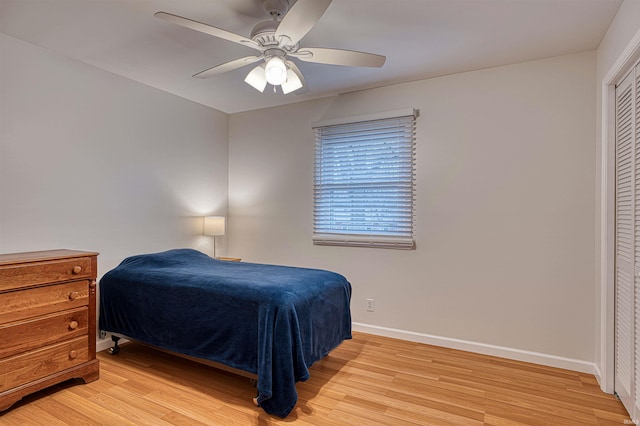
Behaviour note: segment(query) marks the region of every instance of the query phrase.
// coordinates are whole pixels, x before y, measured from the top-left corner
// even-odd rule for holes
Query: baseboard
[[[420,333],[384,327],[353,322],[353,330],[376,335],[449,348],[505,358],[514,360],[527,362],[554,367],[596,375],[598,371],[597,366],[593,363],[585,361],[541,353],[493,345]]]
[[[607,393],[605,389],[604,388],[602,378],[601,371],[597,363],[594,363],[594,371],[593,373],[600,387],[603,391],[603,392]]]
[[[96,352],[100,352],[108,349],[113,346],[113,342],[109,339],[98,339],[96,343]]]

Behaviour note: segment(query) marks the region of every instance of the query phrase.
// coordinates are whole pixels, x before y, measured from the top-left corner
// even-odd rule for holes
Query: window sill
[[[312,239],[314,245],[346,246],[351,247],[361,247],[380,248],[406,250],[411,250],[415,249],[415,243],[413,238],[403,237],[369,236],[356,235],[338,234],[314,234]]]

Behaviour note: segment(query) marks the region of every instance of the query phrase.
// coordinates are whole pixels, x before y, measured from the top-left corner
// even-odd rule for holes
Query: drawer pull
[[[71,350],[69,353],[69,357],[70,359],[74,359],[76,358],[78,354],[76,350]]]
[[[80,266],[74,266],[73,270],[72,271],[73,274],[80,274],[78,273],[82,272],[82,267]]]
[[[69,300],[73,301],[74,300],[79,296],[79,293],[76,291],[72,291],[74,292],[70,292],[69,296]]]
[[[71,321],[69,324],[69,328],[70,330],[74,330],[77,329],[78,325],[78,322],[76,321]]]

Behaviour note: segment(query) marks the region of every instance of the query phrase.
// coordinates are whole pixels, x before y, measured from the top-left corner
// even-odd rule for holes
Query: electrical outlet
[[[374,310],[374,299],[368,298],[366,300],[366,310],[370,312],[373,312]]]

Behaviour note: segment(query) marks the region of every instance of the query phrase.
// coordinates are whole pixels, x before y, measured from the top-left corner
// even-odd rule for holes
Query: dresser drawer
[[[19,264],[7,266],[0,268],[0,291],[11,290],[31,286],[49,283],[81,279],[89,279],[95,277],[95,272],[93,270],[91,257],[79,257],[72,259],[58,260],[24,264]]]
[[[8,323],[0,326],[0,342],[4,343],[0,348],[0,359],[45,346],[80,336],[88,334],[88,308],[84,307],[64,312],[49,315],[30,320]]]
[[[89,295],[89,281],[76,281],[72,282],[42,287],[32,288],[21,291],[13,291],[4,293],[0,293],[0,324],[11,322],[84,306],[88,305]]]
[[[0,394],[4,391],[21,385],[67,369],[80,364],[89,360],[88,336],[84,336],[11,357],[0,360]]]

